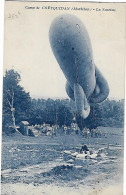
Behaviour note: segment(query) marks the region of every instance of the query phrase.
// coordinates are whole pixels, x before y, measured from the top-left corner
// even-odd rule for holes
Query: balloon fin
[[[93,103],[98,103],[104,101],[107,97],[109,93],[109,87],[107,82],[101,73],[98,69],[99,68],[95,67],[96,82],[96,86],[94,91],[90,98],[90,101],[88,102]]]
[[[84,119],[87,118],[90,112],[90,106],[88,102],[85,94],[82,88],[79,84],[74,84],[74,93],[76,108],[77,113],[81,115]]]
[[[66,82],[66,92],[69,97],[74,101],[75,101],[74,95],[74,91],[73,90],[69,84],[70,83]]]

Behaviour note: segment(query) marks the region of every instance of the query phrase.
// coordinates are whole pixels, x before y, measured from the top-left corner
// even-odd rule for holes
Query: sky
[[[68,3],[64,2],[53,3],[47,2],[10,2],[5,2],[5,18],[4,41],[4,71],[12,68],[17,71],[18,71],[21,76],[21,84],[24,88],[26,92],[30,92],[31,97],[57,97],[66,98],[68,97],[65,91],[65,87],[66,79],[57,62],[52,52],[49,41],[49,29],[54,18],[60,14],[67,13],[76,15],[83,22],[86,27],[90,37],[93,51],[94,62],[108,82],[110,90],[109,98],[120,99],[124,98],[124,77],[125,55],[125,8],[124,4],[120,4],[82,3],[72,2]],[[45,8],[45,6],[60,7],[70,7],[70,10],[50,10]],[[85,11],[71,10],[73,7],[82,7],[91,9],[95,8],[95,11]],[[117,11],[100,11],[104,9],[103,8],[114,9]],[[41,7],[38,9],[31,9],[31,7],[37,7]]]

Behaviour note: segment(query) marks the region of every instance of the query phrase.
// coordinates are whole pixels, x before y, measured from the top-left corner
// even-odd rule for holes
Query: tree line
[[[18,72],[12,69],[5,72],[5,76],[3,78],[3,123],[3,132],[8,134],[17,131],[17,125],[19,125],[21,121],[28,121],[30,125],[41,124],[44,122],[48,124],[53,125],[57,124],[60,126],[65,125],[69,126],[73,122],[73,118],[75,119],[78,125],[82,130],[85,126],[90,129],[100,126],[119,127],[123,127],[124,123],[124,100],[118,100],[120,101],[106,99],[105,101],[98,104],[91,105],[91,109],[90,114],[87,119],[84,120],[81,116],[76,115],[75,102],[69,99],[50,99],[52,98],[44,99],[43,98],[35,99],[31,98],[29,92],[28,94],[20,84],[21,78]]]

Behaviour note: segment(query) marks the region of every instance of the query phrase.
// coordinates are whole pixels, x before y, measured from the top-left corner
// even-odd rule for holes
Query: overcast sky
[[[79,3],[62,3],[32,2],[5,2],[5,25],[4,48],[4,70],[13,68],[20,73],[22,79],[21,84],[27,92],[30,92],[31,97],[67,97],[65,90],[65,84],[66,80],[52,52],[49,41],[49,29],[52,22],[55,17],[60,14],[67,13],[73,14],[79,17],[87,28],[92,43],[93,53],[95,63],[107,80],[110,88],[109,98],[124,98],[124,80],[125,46],[125,8],[123,4]],[[48,5],[62,7],[72,7],[99,8],[111,8],[117,11],[75,11],[71,10],[65,11],[41,9],[41,7]],[[26,9],[25,6],[33,7],[39,6],[39,9]]]

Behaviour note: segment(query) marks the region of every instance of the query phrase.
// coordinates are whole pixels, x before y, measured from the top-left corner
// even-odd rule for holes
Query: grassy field
[[[60,189],[71,188],[72,192],[85,188],[85,192],[89,188],[93,190],[98,186],[108,186],[117,184],[122,183],[123,173],[123,133],[122,129],[106,128],[101,128],[101,132],[106,132],[106,136],[101,136],[101,138],[85,138],[80,135],[57,135],[56,137],[46,136],[32,137],[28,137],[17,134],[10,136],[3,136],[2,147],[2,194],[4,195],[8,194],[13,191],[13,194],[23,194],[15,188],[13,187],[19,184],[28,188],[25,193],[29,195],[29,188],[28,186],[32,185],[33,194],[35,194],[37,189],[43,189],[44,187],[44,192],[39,194],[46,194],[47,188],[53,184],[53,188]],[[87,145],[92,155],[86,155],[80,154],[80,149],[83,144]]]

